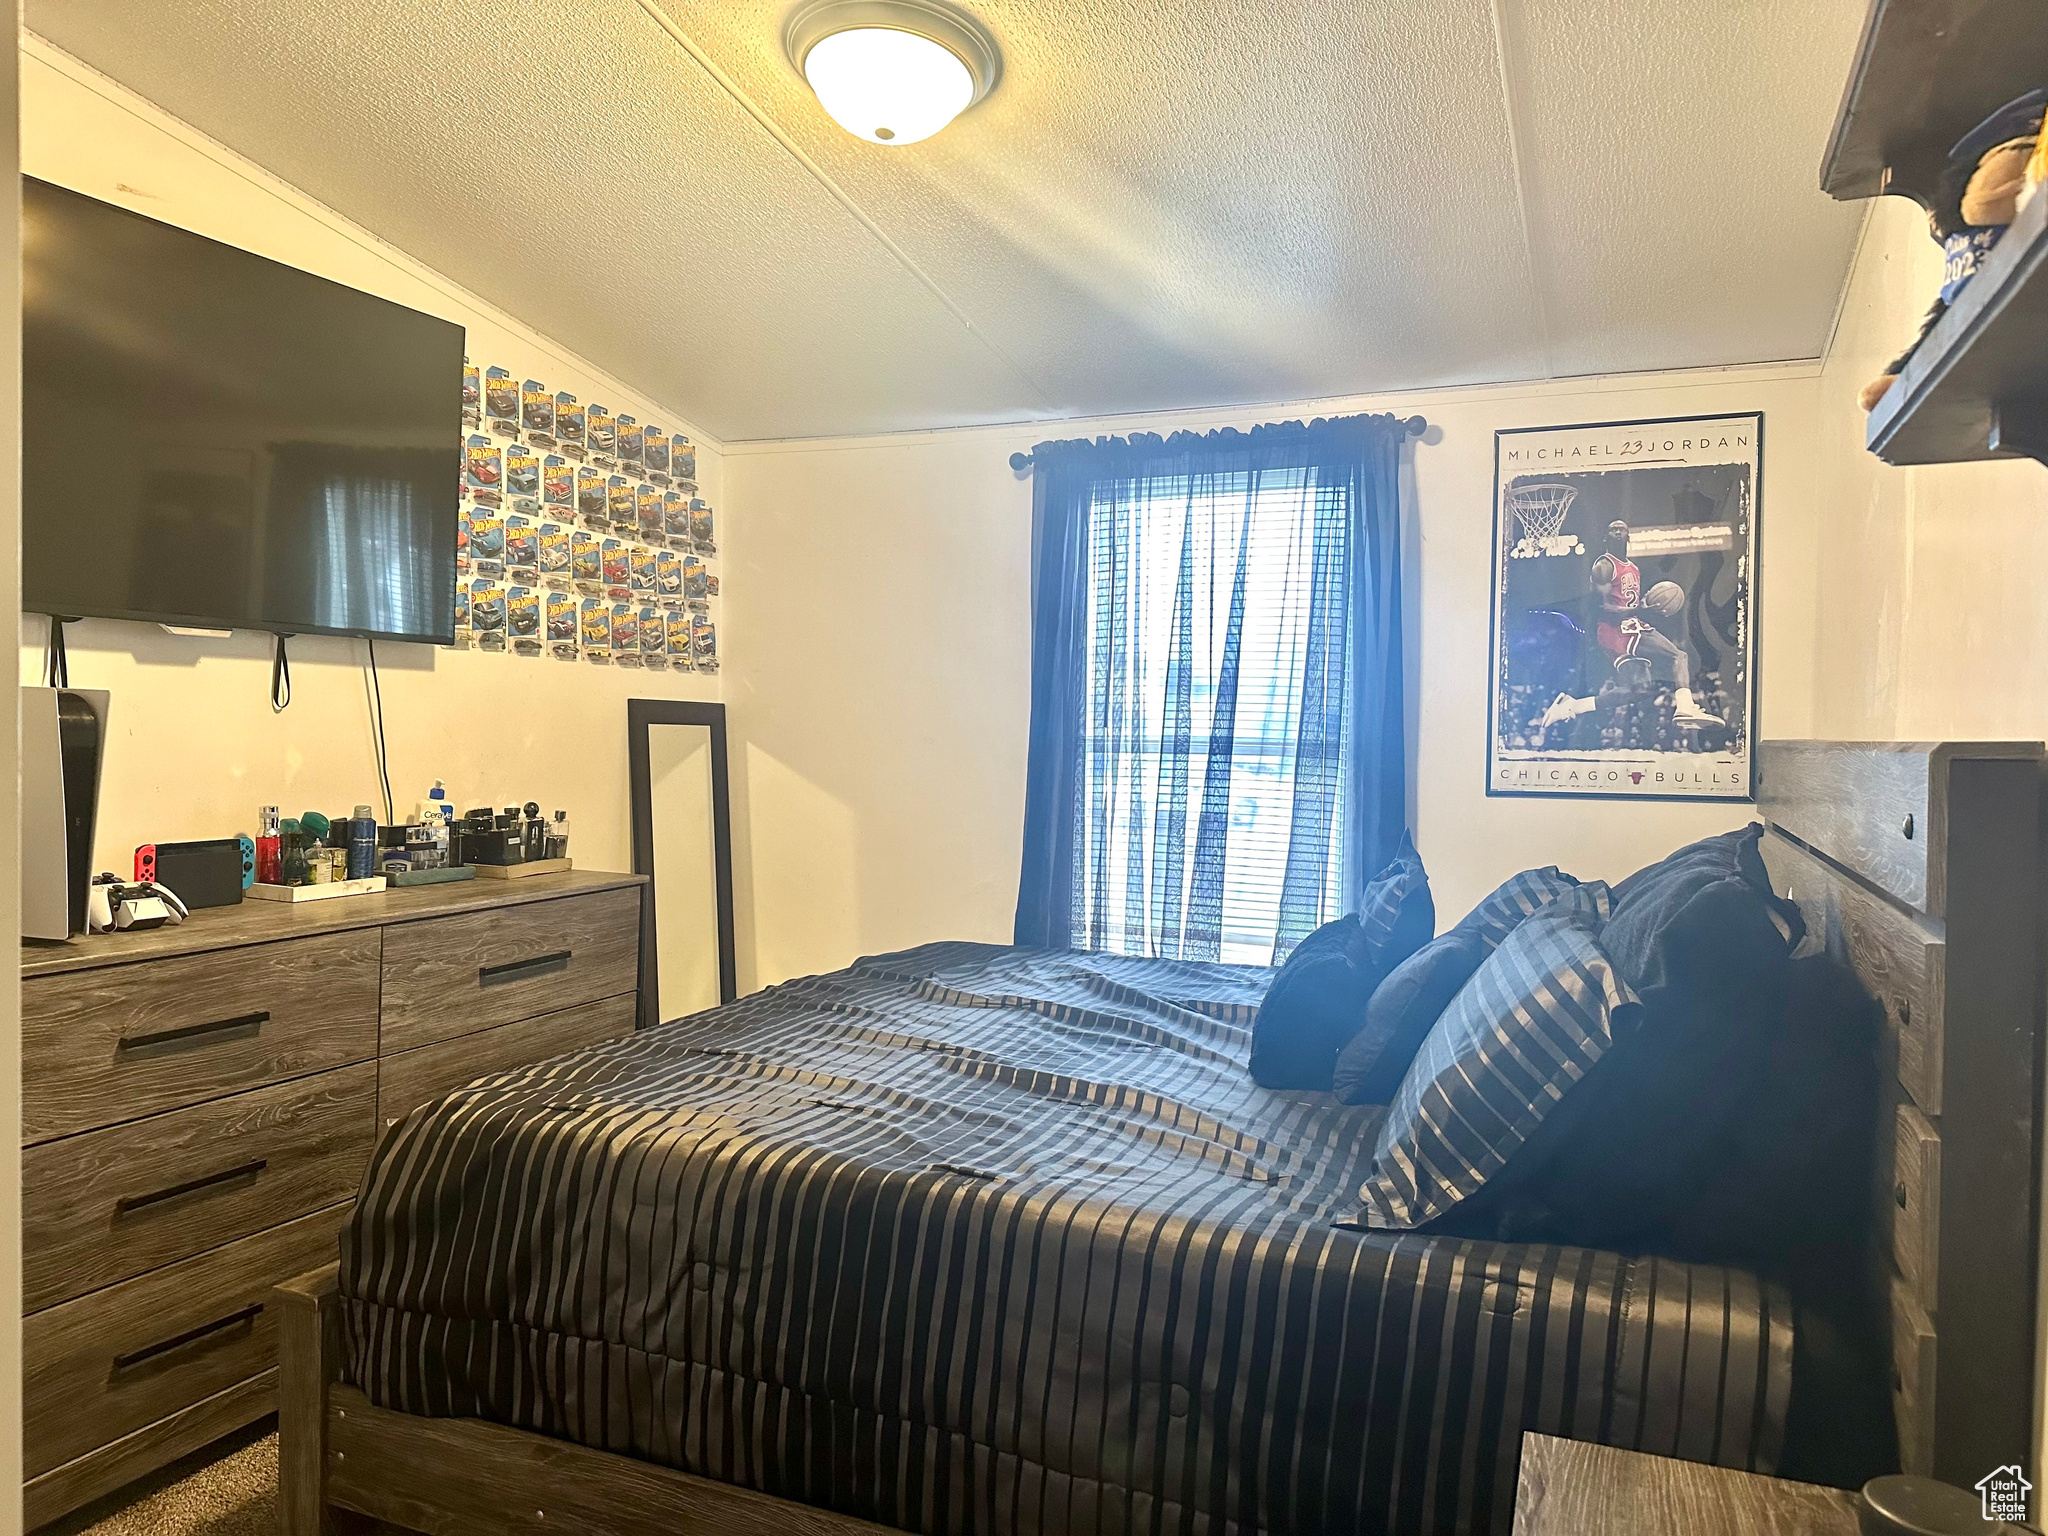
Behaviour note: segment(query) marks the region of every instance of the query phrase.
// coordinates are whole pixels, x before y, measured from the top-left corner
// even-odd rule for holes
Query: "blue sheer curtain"
[[[1015,932],[1017,943],[1224,961],[1276,962],[1321,921],[1355,906],[1360,885],[1392,855],[1405,822],[1398,481],[1403,425],[1392,417],[1355,417],[1214,433],[1042,444],[1034,450],[1033,687],[1023,866]]]

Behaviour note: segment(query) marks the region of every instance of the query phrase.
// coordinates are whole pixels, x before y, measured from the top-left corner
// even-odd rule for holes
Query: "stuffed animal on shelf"
[[[2024,209],[2043,183],[2048,181],[2048,134],[2043,134],[2037,140],[2034,151],[2027,164],[2023,186],[2016,205],[2020,209]]]
[[[1913,342],[1859,392],[1859,404],[1868,412],[1880,401],[1915,352],[1978,269],[2016,213],[2028,184],[2029,167],[2040,160],[2044,109],[2048,109],[2048,88],[2034,90],[1997,109],[1950,150],[1929,216],[1931,233],[1944,250],[1943,282],[1939,295],[1924,317]]]

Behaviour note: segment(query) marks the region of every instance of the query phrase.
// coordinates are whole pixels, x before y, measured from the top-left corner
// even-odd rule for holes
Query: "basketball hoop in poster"
[[[1751,768],[1755,714],[1758,521],[1761,507],[1762,414],[1749,414],[1505,430],[1496,433],[1487,792],[1493,795],[1747,801],[1754,798]]]

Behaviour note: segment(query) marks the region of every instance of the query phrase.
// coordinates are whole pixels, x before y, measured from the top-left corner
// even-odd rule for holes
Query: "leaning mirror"
[[[632,790],[634,871],[651,877],[642,911],[641,980],[641,1026],[676,1019],[731,1000],[736,996],[725,722],[722,704],[637,699],[629,701],[629,753]]]

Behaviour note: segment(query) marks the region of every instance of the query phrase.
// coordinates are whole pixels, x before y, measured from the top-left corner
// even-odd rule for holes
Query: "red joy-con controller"
[[[135,851],[134,876],[137,883],[153,882],[156,874],[156,844],[140,845]]]

